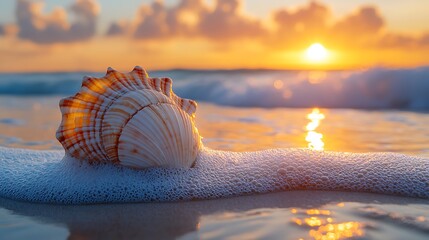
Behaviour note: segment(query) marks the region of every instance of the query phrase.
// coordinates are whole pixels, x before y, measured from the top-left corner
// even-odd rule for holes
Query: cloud
[[[167,19],[171,17],[171,13],[174,9],[167,9],[161,1],[155,1],[149,6],[143,6],[139,9],[138,13],[138,17],[136,29],[133,35],[137,38],[145,39],[160,38],[166,37],[173,36],[173,27],[168,24]]]
[[[423,47],[429,45],[429,33],[418,37],[407,34],[403,34],[392,32],[388,32],[385,20],[376,6],[362,6],[341,18],[334,19],[328,6],[318,2],[311,2],[295,10],[281,9],[273,12],[272,16],[277,28],[272,37],[277,45],[286,46],[301,44],[307,45],[312,42],[316,41],[327,42],[337,47],[380,48],[390,48]]]
[[[241,1],[237,0],[217,0],[214,9],[210,10],[208,6],[206,6],[202,0],[181,0],[177,6],[169,7],[165,6],[162,1],[156,1],[149,5],[144,5],[138,10],[136,20],[134,20],[134,27],[119,24],[115,22],[111,24],[106,34],[109,35],[116,35],[127,32],[126,29],[133,28],[132,35],[138,39],[156,39],[174,37],[180,36],[185,37],[201,37],[209,39],[234,39],[256,37],[261,37],[266,31],[262,26],[260,20],[256,20],[246,16],[241,13]]]
[[[414,35],[416,36],[411,35],[396,33],[385,33],[380,39],[377,43],[377,47],[382,48],[399,48],[397,47],[406,48],[415,48],[429,46],[429,33],[425,33],[418,35]]]
[[[385,33],[381,38],[378,43],[379,48],[380,47],[410,47],[414,46],[418,44],[418,40],[414,37],[402,34],[392,33]]]
[[[346,34],[350,36],[356,37],[356,33],[368,35],[373,35],[379,33],[384,26],[384,19],[376,8],[372,6],[366,6],[359,8],[356,12],[351,14],[340,20],[334,24],[333,29],[341,34]]]
[[[284,48],[290,48],[309,44],[315,41],[326,41],[339,46],[378,46],[385,42],[387,46],[392,46],[398,42],[407,40],[394,33],[384,36],[385,21],[377,8],[372,6],[363,6],[339,19],[335,19],[329,7],[323,3],[312,1],[295,9],[286,8],[273,10],[271,14],[273,28],[269,28],[263,19],[256,19],[246,15],[242,10],[242,0],[216,0],[213,8],[208,7],[202,0],[181,0],[176,6],[166,7],[162,1],[155,1],[149,5],[144,5],[139,8],[135,19],[127,22],[113,22],[105,35],[130,35],[137,39],[145,40],[156,39],[170,39],[175,37],[202,38],[214,41],[227,41],[247,38],[266,46]],[[416,39],[408,39],[414,43]]]
[[[149,5],[143,5],[138,11],[134,27],[127,27],[133,29],[132,34],[136,39],[153,39],[180,36],[191,36],[196,34],[200,16],[205,14],[207,11],[206,6],[204,6],[202,0],[181,0],[177,6],[173,7],[166,7],[162,1],[156,1]],[[117,23],[112,23],[111,28],[116,24]]]
[[[240,13],[241,5],[241,1],[237,0],[217,0],[215,9],[202,16],[199,25],[199,32],[201,35],[211,39],[230,39],[239,38],[262,37],[261,35],[266,33],[266,31],[262,26],[260,21],[245,16]]]
[[[325,30],[327,26],[327,21],[331,14],[329,8],[319,3],[315,2],[311,2],[306,6],[301,7],[294,11],[286,9],[277,10],[273,13],[274,19],[278,29],[279,33],[295,33],[321,31]]]
[[[337,42],[347,43],[349,45],[361,45],[370,44],[375,41],[382,39],[382,31],[385,26],[385,22],[383,18],[376,7],[370,6],[363,6],[356,11],[341,19],[334,24],[331,29],[331,34],[335,36]]]
[[[128,22],[124,21],[120,22],[113,22],[109,27],[106,33],[107,36],[120,36],[125,34],[129,32],[130,26],[130,25]]]
[[[311,2],[295,10],[282,9],[274,11],[272,15],[278,31],[274,32],[274,38],[284,45],[297,44],[309,44],[309,42],[326,40],[331,43],[337,45],[363,45],[371,43],[375,40],[380,39],[381,30],[384,28],[384,20],[376,8],[371,6],[366,6],[362,7],[340,19],[334,19],[328,6],[318,2]]]
[[[272,14],[275,25],[277,30],[274,34],[274,38],[279,41],[289,44],[298,40],[304,40],[313,41],[317,39],[321,40],[328,30],[328,26],[327,23],[331,16],[331,10],[326,6],[317,2],[310,2],[310,3],[295,10],[282,9],[274,11]]]
[[[429,32],[425,33],[424,33],[419,40],[420,44],[425,45],[429,45]]]
[[[37,2],[30,2],[26,0],[18,0],[16,10],[17,24],[19,28],[18,37],[37,43],[42,44],[59,43],[74,42],[89,39],[96,33],[96,20],[99,9],[98,4],[92,0],[78,0],[70,6],[69,11],[76,16],[76,21],[70,24],[67,20],[67,12],[62,8],[55,8],[50,14],[44,15],[42,12],[43,3]]]
[[[17,26],[14,24],[11,23],[7,24],[0,24],[0,36],[5,36],[3,37],[12,36],[16,36],[18,31]]]
[[[242,6],[243,0],[215,0],[213,5],[209,5],[203,0],[179,0],[177,4],[172,6],[167,6],[160,0],[156,0],[151,3],[140,6],[136,12],[136,16],[132,19],[124,19],[111,23],[104,35],[109,36],[124,36],[142,41],[149,40],[166,40],[178,38],[193,40],[204,40],[209,43],[225,43],[229,41],[252,40],[247,42],[259,44],[260,48],[273,49],[289,49],[307,46],[311,43],[317,41],[343,49],[376,48],[412,48],[429,46],[429,33],[422,34],[417,36],[389,31],[385,20],[380,10],[375,6],[362,6],[339,18],[335,16],[327,4],[317,1],[310,1],[293,9],[285,7],[272,10],[268,19],[252,17],[245,13]],[[15,29],[19,29],[17,34],[19,38],[42,44],[77,42],[91,38],[96,34],[96,25],[99,7],[95,0],[77,0],[66,10],[62,8],[57,8],[47,15],[42,12],[43,3],[24,0],[18,0],[16,12],[17,21]],[[8,28],[0,25],[0,35],[8,35]],[[67,14],[73,14],[75,21],[69,22]]]

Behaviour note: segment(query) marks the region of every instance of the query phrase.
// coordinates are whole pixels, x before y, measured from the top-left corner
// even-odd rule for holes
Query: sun
[[[313,62],[321,62],[327,60],[328,55],[328,51],[327,50],[322,44],[318,43],[314,43],[306,49],[306,57],[308,61]]]

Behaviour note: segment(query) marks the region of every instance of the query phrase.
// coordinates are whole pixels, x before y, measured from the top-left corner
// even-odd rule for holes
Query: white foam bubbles
[[[89,165],[70,158],[63,158],[63,151],[40,151],[6,148],[0,147],[0,196],[25,201],[64,204],[78,204],[163,201],[173,201],[216,198],[277,191],[305,189],[322,190],[337,190],[394,194],[413,197],[429,198],[429,159],[415,157],[391,153],[369,153],[363,154],[324,152],[319,152],[303,149],[277,149],[254,152],[229,152],[204,149],[200,154],[195,169],[159,169],[135,170],[109,165]]]

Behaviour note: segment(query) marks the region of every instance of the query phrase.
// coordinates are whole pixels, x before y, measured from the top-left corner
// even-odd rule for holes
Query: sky
[[[291,69],[353,69],[380,66],[403,68],[429,65],[429,0],[381,0],[377,1],[361,0],[350,1],[336,0],[311,1],[303,0],[279,1],[241,0],[183,0],[147,1],[81,0],[49,0],[41,1],[19,0],[1,0],[0,5],[0,72],[90,71],[102,71],[109,66],[122,70],[131,70],[136,64],[151,70],[176,68],[199,69],[225,69],[248,68]],[[308,57],[310,47],[316,43],[324,48],[326,57]]]

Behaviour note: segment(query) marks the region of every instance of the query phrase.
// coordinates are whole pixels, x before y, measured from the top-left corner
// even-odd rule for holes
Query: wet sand
[[[0,235],[2,239],[178,239],[268,239],[319,239],[330,236],[334,239],[350,238],[377,239],[427,239],[429,232],[429,200],[365,193],[310,191],[292,191],[286,192],[204,201],[168,203],[114,204],[71,206],[36,204],[0,199]]]

